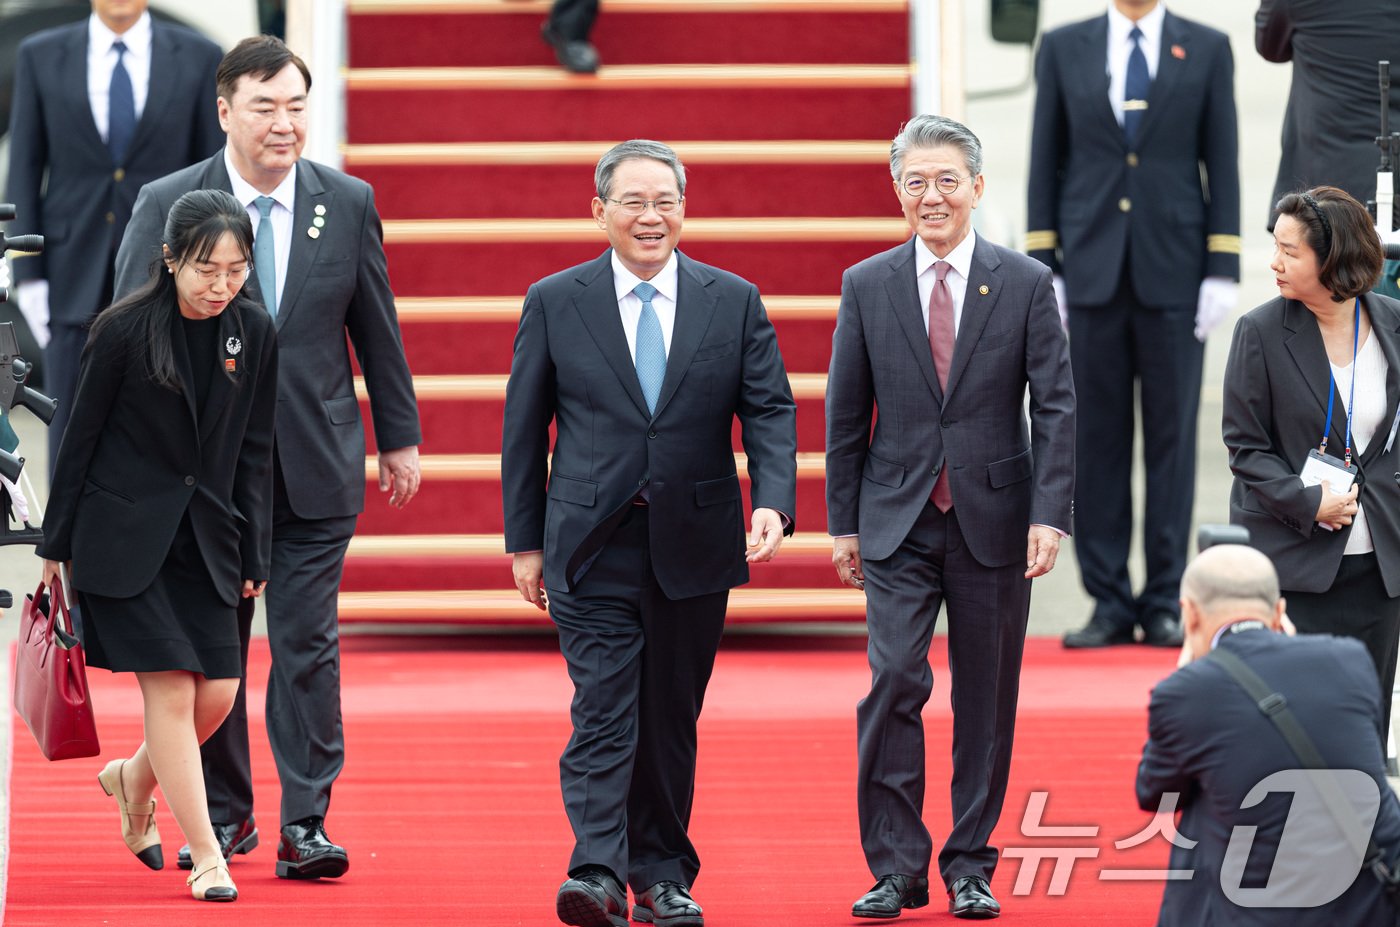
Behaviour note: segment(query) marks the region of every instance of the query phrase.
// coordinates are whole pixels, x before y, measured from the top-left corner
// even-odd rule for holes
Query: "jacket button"
[[[194,486],[196,481],[195,477],[191,475],[187,475],[184,479],[184,484],[187,486]]]
[[[648,433],[648,438],[654,439],[658,437],[658,433],[654,430],[650,430]]]
[[[1118,206],[1121,212],[1128,213],[1132,207],[1131,199],[1127,197],[1122,197],[1118,202]]]
[[[939,475],[941,468],[941,464],[939,465],[935,465],[932,469],[931,473],[935,478]]]
[[[645,478],[638,480],[638,487],[643,487],[647,484],[648,480]]]
[[[1139,164],[1139,156],[1135,153],[1129,153],[1126,157],[1126,162],[1129,167],[1137,167]]]
[[[1394,479],[1398,482],[1400,482],[1400,472],[1395,472],[1394,475]]]

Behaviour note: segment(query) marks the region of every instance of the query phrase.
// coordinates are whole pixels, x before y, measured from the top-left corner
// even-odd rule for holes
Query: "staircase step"
[[[550,209],[557,218],[587,216],[597,158],[620,139],[573,143],[524,142],[490,143],[344,145],[347,170],[374,185],[384,219],[525,217]],[[888,161],[888,143],[880,141],[825,141],[782,140],[767,142],[691,142],[674,146],[689,172],[691,209],[702,217],[736,215],[828,215],[845,216],[878,215],[888,212],[891,189],[883,170]],[[519,192],[537,187],[542,169],[548,172],[551,191],[577,191],[577,197],[522,197]],[[794,196],[794,188],[821,191],[821,196]]]
[[[899,64],[908,60],[909,15],[906,2],[827,2],[734,4],[710,1],[686,3],[606,3],[591,37],[603,61],[612,64],[675,63],[745,63],[810,62]],[[508,3],[350,3],[348,57],[353,67],[452,66],[555,65],[553,50],[541,40],[540,29],[549,12],[549,5],[515,1]]]
[[[341,623],[431,624],[442,623],[521,627],[550,625],[547,614],[524,601],[515,590],[462,589],[409,592],[342,592],[339,597],[339,618]],[[826,588],[754,589],[743,587],[730,591],[726,621],[744,624],[803,621],[864,621],[866,601],[862,592],[835,586]]]
[[[466,375],[432,375],[414,376],[414,389],[419,402],[435,399],[470,399],[503,398],[508,376],[503,374],[470,374]],[[824,397],[827,378],[826,373],[789,373],[788,379],[795,398],[812,399]],[[356,395],[363,400],[368,394],[363,377],[357,376],[353,379]]]
[[[351,69],[347,75],[347,139],[355,144],[493,141],[586,141],[597,137],[599,126],[626,126],[632,136],[658,138],[669,142],[723,138],[739,140],[808,138],[821,139],[865,139],[882,137],[910,115],[910,69],[906,66],[699,66],[623,65],[603,68],[597,76],[570,75],[557,68],[423,68]]]

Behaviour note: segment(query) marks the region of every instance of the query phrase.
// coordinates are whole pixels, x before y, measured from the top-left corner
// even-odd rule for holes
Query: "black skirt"
[[[148,588],[130,598],[115,598],[78,592],[87,664],[115,671],[149,672],[183,670],[214,678],[238,678],[242,676],[241,653],[236,607],[222,602],[200,551],[187,511],[161,568]]]

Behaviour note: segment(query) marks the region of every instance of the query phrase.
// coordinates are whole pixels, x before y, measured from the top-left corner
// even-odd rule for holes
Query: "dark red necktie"
[[[950,290],[945,278],[952,266],[943,260],[934,264],[936,276],[929,303],[929,339],[932,356],[941,389],[946,393],[955,341],[954,308]],[[951,509],[953,504],[947,476],[948,469],[946,455],[931,494],[931,499],[940,511],[946,513]]]

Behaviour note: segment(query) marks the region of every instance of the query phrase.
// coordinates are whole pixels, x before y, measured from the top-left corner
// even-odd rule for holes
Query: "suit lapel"
[[[1148,97],[1148,107],[1137,131],[1137,147],[1141,148],[1143,141],[1151,132],[1154,126],[1163,120],[1161,114],[1167,106],[1176,85],[1187,64],[1189,56],[1189,32],[1177,18],[1167,11],[1164,16],[1157,72],[1150,86]],[[1182,57],[1178,58],[1171,50],[1174,46],[1182,49]]]
[[[185,338],[178,305],[171,314],[170,324],[172,348],[176,367],[181,383],[181,392],[190,415],[190,422],[194,429],[198,431],[199,414],[195,404],[196,400],[194,389],[193,368]]]
[[[909,241],[889,265],[890,272],[885,281],[885,288],[894,314],[907,339],[919,367],[935,396],[942,402],[943,394],[933,362],[929,338],[918,293],[914,238]]]
[[[621,320],[611,266],[611,249],[582,270],[576,280],[584,287],[574,298],[575,307],[583,324],[626,392],[645,420],[651,418],[642,392]]]
[[[949,374],[945,404],[950,399],[995,306],[1001,289],[1001,279],[994,273],[1000,262],[992,246],[979,236],[976,240]],[[986,295],[981,292],[982,286],[987,288]]]
[[[139,150],[139,146],[153,133],[166,112],[171,98],[182,77],[180,71],[178,50],[173,36],[153,18],[152,23],[151,58],[146,103],[127,151],[133,153]]]
[[[72,31],[64,45],[63,60],[58,62],[56,71],[65,104],[70,111],[69,123],[75,130],[74,139],[99,151],[110,160],[110,155],[94,121],[87,83],[88,79],[87,56],[88,36],[87,19],[72,26]]]
[[[280,332],[297,306],[299,296],[320,249],[322,241],[328,237],[338,218],[346,222],[351,218],[334,216],[334,194],[326,190],[313,164],[305,159],[297,162],[297,176],[287,273],[276,317],[276,326]],[[324,222],[317,237],[311,237],[307,231],[312,228],[318,205],[323,209],[322,217]]]
[[[1317,402],[1318,414],[1316,420],[1319,426],[1325,423],[1328,403],[1328,387],[1331,382],[1330,364],[1318,325],[1308,309],[1300,302],[1287,300],[1284,313],[1285,344],[1301,376]],[[1333,412],[1329,440],[1338,449],[1344,448],[1345,438],[1346,405],[1333,386]],[[1321,429],[1315,431],[1320,435]]]
[[[677,301],[671,346],[667,358],[666,372],[658,398],[655,414],[659,414],[674,394],[689,367],[691,361],[713,318],[718,301],[708,288],[714,277],[701,271],[690,259],[678,253],[678,274]]]
[[[1383,309],[1374,295],[1369,294],[1362,299],[1371,322],[1372,333],[1377,339],[1389,367],[1386,378],[1386,413],[1378,430],[1368,444],[1367,451],[1360,456],[1363,464],[1369,463],[1382,454],[1389,435],[1391,426],[1400,407],[1400,387],[1396,378],[1400,375],[1400,322]]]
[[[1081,63],[1078,70],[1084,82],[1084,94],[1094,112],[1094,117],[1101,125],[1101,130],[1106,133],[1105,137],[1119,139],[1126,148],[1122,127],[1115,116],[1109,96],[1110,82],[1107,68],[1108,40],[1108,17],[1105,15],[1084,24],[1080,36],[1079,59]]]
[[[210,380],[209,390],[199,417],[199,431],[201,442],[206,440],[227,406],[232,395],[235,384],[243,375],[246,356],[236,309],[231,304],[219,317],[219,342],[214,356],[209,362],[218,365]],[[228,370],[228,360],[233,360],[233,368]]]

